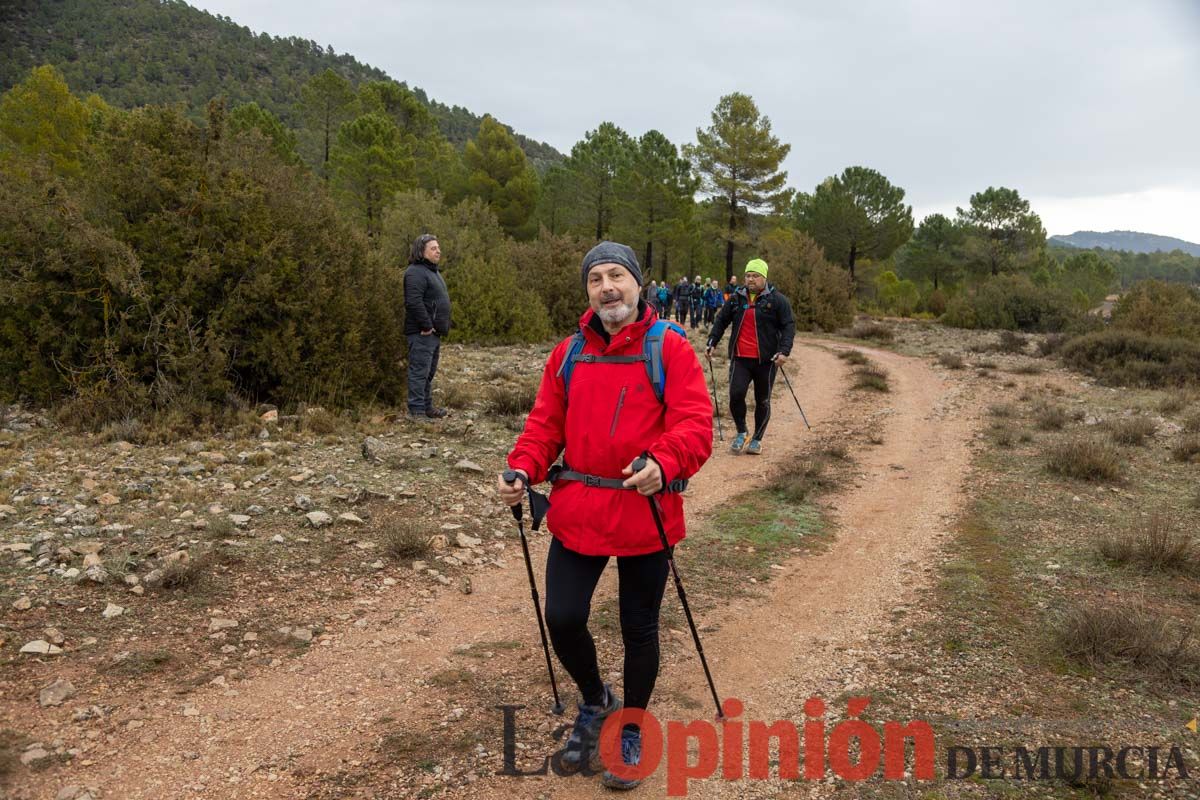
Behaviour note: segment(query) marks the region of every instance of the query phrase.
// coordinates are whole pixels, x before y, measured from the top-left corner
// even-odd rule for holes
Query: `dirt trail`
[[[475,576],[472,596],[448,590],[418,610],[398,589],[348,601],[344,610],[369,609],[362,623],[331,629],[332,639],[284,666],[227,688],[209,686],[187,697],[194,714],[185,717],[178,698],[148,698],[142,728],[117,734],[90,766],[74,765],[45,783],[43,797],[52,798],[64,783],[99,786],[107,798],[304,798],[313,793],[313,776],[366,758],[383,716],[434,726],[455,703],[446,691],[431,699],[429,689],[414,682],[450,665],[455,649],[472,642],[525,641],[533,636],[528,589],[518,546],[509,539],[506,568]],[[925,362],[883,351],[867,351],[890,372],[892,388],[880,423],[884,444],[853,452],[861,474],[858,486],[831,498],[839,534],[829,552],[788,561],[762,597],[737,600],[720,609],[696,609],[703,625],[718,628],[705,636],[705,647],[722,693],[745,701],[747,719],[799,719],[802,700],[815,692],[830,700],[844,689],[860,652],[869,649],[871,632],[886,627],[889,612],[909,599],[959,504],[974,419],[958,385],[946,381]],[[695,520],[791,459],[808,436],[784,385],[778,386],[766,456],[756,459],[718,450],[693,483],[688,515]],[[840,434],[846,369],[823,342],[798,346],[789,371],[817,433]],[[712,716],[700,666],[689,645],[689,655],[663,671],[654,710],[663,718],[689,719]],[[471,796],[609,796],[595,780],[550,778],[484,778],[464,791]],[[691,796],[742,796],[771,788],[711,781],[693,784]],[[683,710],[672,703],[682,695],[706,702],[702,710]],[[523,661],[541,690],[541,654]],[[539,535],[532,543],[540,575],[548,539]],[[660,780],[641,796],[662,796]],[[506,658],[502,653],[487,664],[490,669]],[[348,788],[335,796],[361,796]],[[669,585],[667,603],[678,603]]]

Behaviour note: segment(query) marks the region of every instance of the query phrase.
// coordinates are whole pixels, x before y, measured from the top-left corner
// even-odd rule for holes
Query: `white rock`
[[[478,547],[482,543],[482,539],[460,532],[456,536],[456,541],[459,547],[464,548]]]
[[[464,471],[478,473],[483,473],[485,470],[479,465],[467,459],[463,459],[454,464],[455,468]]]
[[[279,534],[274,535],[270,541],[277,544],[284,544],[285,540],[283,536]]]
[[[212,632],[238,627],[239,622],[234,619],[214,617],[210,618],[209,629]]]
[[[35,640],[25,644],[18,652],[22,653],[48,655],[56,655],[61,653],[62,649],[44,640]]]
[[[318,528],[324,527],[332,524],[333,520],[329,514],[321,511],[312,511],[305,515],[305,517],[311,527]]]
[[[232,514],[229,518],[232,523],[235,527],[242,528],[248,525],[251,520],[250,516],[242,514]]]
[[[75,687],[67,680],[59,678],[49,685],[43,688],[39,694],[39,704],[43,707],[57,706],[62,704],[66,700],[75,695],[76,691]]]
[[[30,610],[32,603],[28,596],[22,596],[12,603],[12,607],[14,610],[21,611]]]
[[[121,615],[125,612],[125,608],[110,602],[106,606],[102,613],[102,617],[109,619],[114,618]]]
[[[356,525],[361,525],[365,524],[363,520],[355,514],[351,512],[345,512],[338,515],[338,521],[341,522]]]

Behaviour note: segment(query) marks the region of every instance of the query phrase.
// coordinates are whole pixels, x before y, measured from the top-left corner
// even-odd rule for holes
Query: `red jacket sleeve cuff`
[[[673,460],[650,450],[647,455],[654,460],[659,466],[662,473],[663,484],[664,488],[670,484],[679,474],[679,465]]]
[[[508,465],[511,469],[518,470],[523,470],[529,477],[529,484],[535,485],[545,480],[546,476],[546,472],[540,469],[529,460],[519,457],[510,456],[507,460]]]

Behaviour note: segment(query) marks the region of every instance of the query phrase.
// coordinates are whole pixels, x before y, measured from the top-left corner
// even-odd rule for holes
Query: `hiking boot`
[[[450,412],[444,408],[436,408],[432,407],[425,412],[427,417],[432,418],[443,418],[449,415]]]
[[[746,432],[739,432],[736,436],[731,444],[731,451],[736,454],[740,454],[744,445],[745,445],[747,435]]]
[[[601,705],[592,705],[578,704],[579,711],[564,749],[561,762],[564,767],[570,770],[577,770],[590,763],[597,755],[599,735],[605,719],[621,708],[621,702],[612,691],[610,685],[605,684],[605,702]]]
[[[405,417],[408,421],[422,424],[427,423],[432,419],[425,412],[409,412]]]
[[[756,439],[751,439],[747,447],[746,453],[750,454],[759,455],[762,453],[762,445],[760,441]]]
[[[621,736],[621,755],[623,763],[628,766],[635,766],[640,764],[641,752],[641,743],[640,730],[623,730]],[[604,786],[618,790],[629,790],[635,788],[641,783],[641,779],[626,779],[617,776],[605,769],[601,779]]]

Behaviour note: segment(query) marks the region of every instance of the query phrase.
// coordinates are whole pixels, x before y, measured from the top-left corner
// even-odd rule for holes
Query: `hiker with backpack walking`
[[[549,480],[553,486],[546,521],[553,538],[547,557],[545,618],[556,655],[579,689],[583,699],[560,761],[568,769],[583,769],[595,759],[603,720],[622,707],[646,709],[659,670],[659,616],[669,565],[647,497],[657,499],[667,542],[672,547],[685,536],[682,491],[712,451],[711,404],[702,367],[684,332],[637,298],[643,275],[634,251],[626,245],[602,241],[584,256],[581,276],[590,307],[581,317],[578,331],[559,344],[548,357],[533,408],[507,462],[520,478],[510,485],[501,476],[496,483],[501,499],[511,507],[520,503],[527,485]],[[620,622],[624,647],[623,702],[602,679],[593,640],[587,626],[593,592],[609,558],[617,557]],[[621,755],[626,764],[639,764],[641,749],[640,729],[626,724],[621,733]],[[609,787],[628,790],[638,784],[606,772],[601,780]],[[645,467],[635,472],[634,463],[645,456]]]
[[[732,328],[729,346],[730,369],[729,390],[729,406],[738,433],[730,446],[734,453],[762,454],[762,441],[770,416],[770,398],[777,366],[786,362],[792,349],[795,332],[795,323],[789,300],[767,282],[768,264],[761,259],[752,259],[745,267],[745,286],[738,288],[717,315],[707,342],[706,354],[710,356],[727,328]],[[755,428],[747,446],[746,395],[751,382],[754,386],[755,404]]]
[[[716,279],[712,279],[708,284],[704,291],[703,297],[704,305],[704,326],[711,327],[717,311],[723,304],[723,296]]]
[[[696,275],[691,288],[691,328],[694,329],[698,328],[703,314],[703,295],[706,283],[702,281],[701,276]]]
[[[657,289],[657,311],[661,319],[669,319],[670,313],[670,307],[672,292],[668,285],[666,279]]]
[[[692,285],[686,276],[681,276],[679,283],[674,286],[674,297],[676,317],[676,322],[682,325],[686,325],[691,305],[691,297]]]

